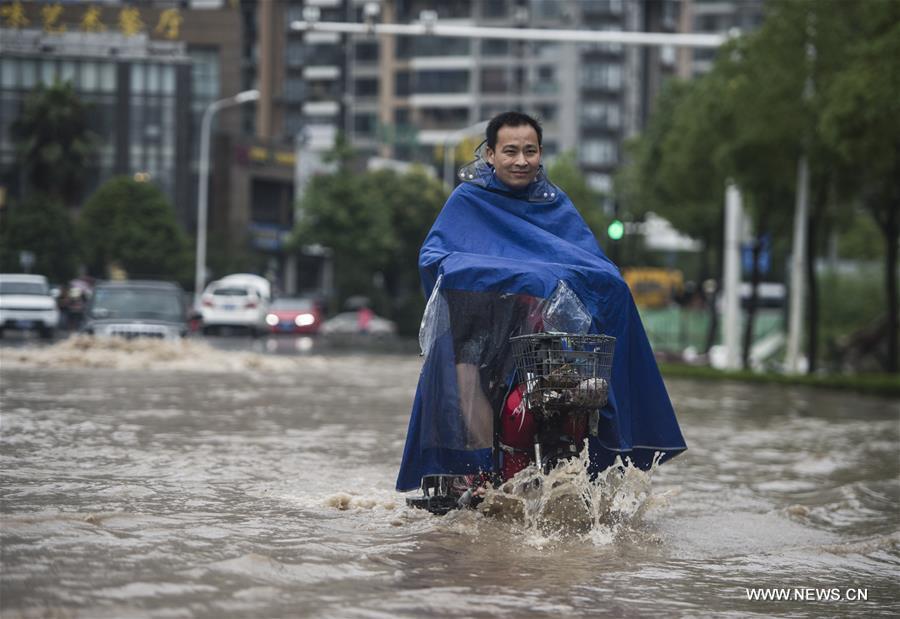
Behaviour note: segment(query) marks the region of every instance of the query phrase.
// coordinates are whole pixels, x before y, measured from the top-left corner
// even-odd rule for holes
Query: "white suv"
[[[56,301],[50,294],[46,277],[40,275],[20,274],[0,274],[0,338],[6,329],[38,330],[42,338],[51,339],[59,322],[60,315]]]
[[[224,328],[238,328],[247,330],[253,335],[261,334],[268,329],[265,319],[269,311],[271,289],[268,281],[259,276],[247,274],[229,275],[208,285],[202,296],[200,310],[203,322],[203,333],[208,334],[220,331]]]

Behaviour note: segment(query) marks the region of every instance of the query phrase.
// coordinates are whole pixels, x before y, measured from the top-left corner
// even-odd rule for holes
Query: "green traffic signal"
[[[624,233],[624,226],[623,222],[615,218],[609,225],[607,231],[609,238],[613,240],[619,240],[623,237]]]

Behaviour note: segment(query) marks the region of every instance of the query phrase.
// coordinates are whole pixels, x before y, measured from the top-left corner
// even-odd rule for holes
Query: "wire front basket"
[[[549,417],[561,413],[588,413],[601,407],[607,403],[613,356],[616,338],[605,335],[582,335],[562,333],[537,333],[517,336],[510,339],[519,381],[525,385],[525,403],[533,413]]]

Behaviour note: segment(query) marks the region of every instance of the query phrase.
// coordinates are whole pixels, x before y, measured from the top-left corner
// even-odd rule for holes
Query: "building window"
[[[556,121],[558,116],[558,108],[553,105],[540,105],[535,107],[535,112],[539,120],[543,123],[551,123]]]
[[[60,76],[59,78],[61,82],[67,82],[74,85],[75,83],[77,72],[77,66],[74,61],[67,60],[63,60],[60,69]]]
[[[356,97],[376,97],[378,94],[378,82],[377,78],[359,78],[355,80],[354,88]]]
[[[587,139],[582,142],[580,152],[580,158],[582,163],[588,165],[610,165],[616,163],[616,145],[612,140],[602,139]]]
[[[471,44],[470,40],[462,38],[422,37],[399,37],[397,47],[397,58],[457,56],[469,56],[471,52]]]
[[[553,60],[559,57],[561,49],[561,43],[541,41],[532,43],[532,47],[534,55],[541,59]]]
[[[612,191],[612,180],[610,175],[604,174],[590,173],[585,176],[589,186],[596,191],[606,194],[610,194]]]
[[[532,13],[536,19],[551,19],[551,20],[560,18],[562,14],[562,3],[557,0],[532,0]]]
[[[292,210],[293,184],[279,181],[260,178],[253,178],[251,182],[251,219],[253,223],[274,224],[286,227],[292,225]]]
[[[100,72],[98,63],[89,61],[81,63],[81,90],[88,92],[92,92],[98,90],[100,79]]]
[[[621,88],[622,78],[622,69],[619,64],[601,63],[587,63],[582,65],[581,77],[582,87],[589,89],[593,89],[616,90]]]
[[[205,108],[207,104],[213,101],[220,95],[220,75],[219,56],[216,50],[192,49],[189,53],[192,64],[192,73],[193,95],[195,106],[199,102],[201,108]]]
[[[415,94],[464,93],[469,91],[469,70],[424,70],[415,72]]]
[[[290,111],[285,114],[284,129],[285,135],[292,137],[296,136],[300,132],[303,127],[303,116],[301,112],[297,111]]]
[[[306,46],[304,42],[300,40],[289,40],[286,47],[287,64],[290,66],[295,66],[302,65],[306,58]]]
[[[408,96],[411,90],[410,79],[410,73],[405,71],[400,71],[395,73],[395,95],[400,96]]]
[[[156,94],[160,92],[160,66],[153,64],[147,65],[147,90],[149,93]]]
[[[602,128],[619,129],[621,120],[620,117],[620,108],[618,104],[603,102],[584,102],[581,107],[581,117],[583,126],[587,128]]]
[[[480,108],[480,120],[488,120],[497,115],[512,109],[509,105],[485,105]]]
[[[503,18],[507,16],[509,7],[508,6],[507,0],[483,0],[482,9],[482,16],[488,18]]]
[[[294,21],[304,21],[303,11],[304,7],[302,3],[296,3],[288,6],[286,13],[286,24],[288,29],[290,29],[290,24]]]
[[[167,95],[172,95],[175,91],[175,68],[171,65],[161,66],[160,79],[160,92]]]
[[[41,83],[45,86],[51,86],[54,84],[56,77],[56,62],[52,59],[46,59],[40,62]]]
[[[605,4],[607,9],[609,13],[616,14],[622,14],[623,10],[623,0],[598,0],[603,4]]]
[[[374,136],[377,125],[377,116],[373,113],[368,113],[364,114],[354,114],[354,130],[356,134],[366,136]]]
[[[469,108],[426,108],[421,110],[420,121],[418,125],[419,129],[429,130],[452,129],[458,129],[468,125],[469,112]]]
[[[370,42],[369,41],[356,43],[354,51],[354,57],[357,62],[378,62],[379,48],[377,42]]]
[[[26,89],[31,89],[36,85],[37,79],[37,65],[35,61],[30,59],[28,60],[22,60],[20,64],[21,68],[22,87]]]
[[[509,90],[508,73],[506,68],[486,68],[481,71],[480,83],[482,92],[487,93],[504,93]]]
[[[19,61],[17,59],[9,58],[0,58],[0,69],[2,69],[2,76],[0,76],[0,84],[6,89],[11,89],[17,87],[18,78],[17,74]]]
[[[505,56],[509,54],[509,42],[505,40],[495,39],[486,39],[482,41],[481,48],[481,52],[483,56]]]
[[[556,80],[556,72],[553,66],[546,65],[537,67],[535,79],[532,85],[532,91],[536,93],[554,93],[559,90],[559,86]]]
[[[302,78],[295,76],[290,76],[284,81],[283,92],[284,98],[289,101],[300,101],[304,99],[306,94],[306,84]]]

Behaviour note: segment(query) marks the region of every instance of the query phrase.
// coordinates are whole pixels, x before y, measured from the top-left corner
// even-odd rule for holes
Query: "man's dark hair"
[[[539,122],[531,116],[520,112],[512,111],[506,111],[495,116],[490,120],[486,129],[486,138],[487,146],[493,150],[496,146],[498,132],[504,126],[518,127],[526,124],[530,125],[535,129],[538,140],[538,145],[542,146],[542,128]]]

